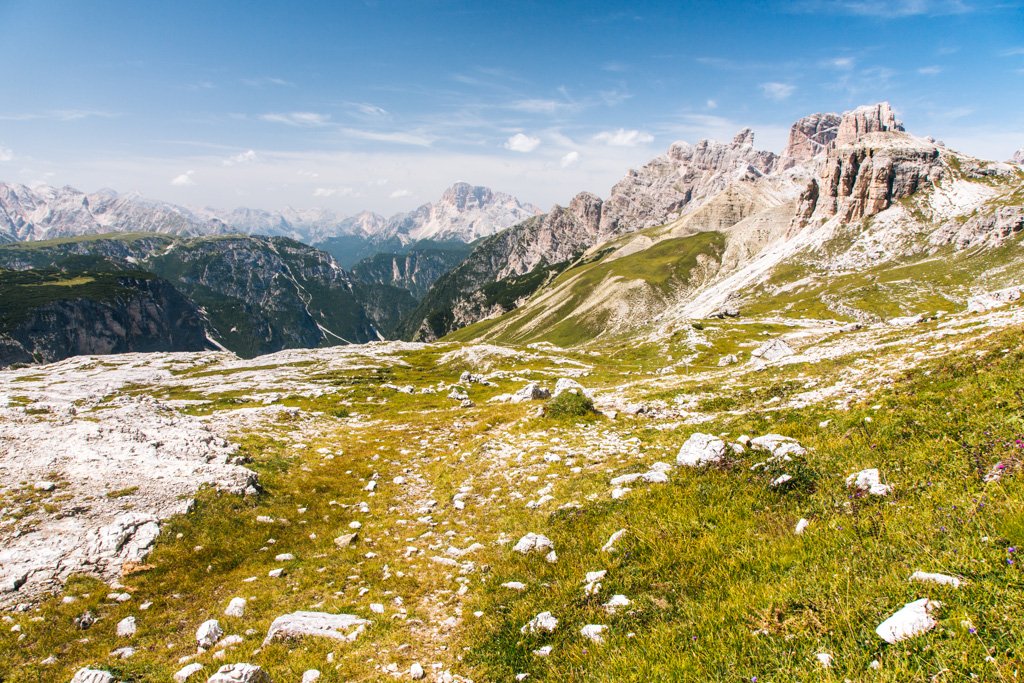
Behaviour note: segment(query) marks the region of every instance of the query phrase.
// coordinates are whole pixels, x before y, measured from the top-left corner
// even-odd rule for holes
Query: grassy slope
[[[131,680],[168,680],[181,656],[192,653],[191,633],[202,620],[218,616],[228,633],[258,631],[229,654],[228,661],[253,661],[268,668],[276,680],[295,680],[305,668],[320,668],[329,680],[381,680],[373,665],[426,660],[406,624],[417,618],[430,625],[441,618],[420,603],[428,595],[453,596],[455,572],[420,559],[400,560],[404,548],[426,531],[457,533],[450,542],[463,548],[473,538],[488,546],[472,559],[488,571],[471,573],[463,624],[444,640],[459,669],[479,681],[504,680],[525,671],[535,680],[826,680],[923,681],[944,670],[944,680],[1010,680],[1024,636],[1015,616],[1024,606],[1024,576],[1007,549],[1024,543],[1024,501],[1016,468],[1024,453],[1012,440],[1024,436],[1024,332],[1014,329],[980,345],[977,352],[933,363],[845,413],[820,407],[765,413],[765,397],[787,391],[796,375],[842,372],[833,365],[787,367],[759,375],[760,394],[737,389],[731,400],[743,415],[723,414],[699,431],[757,434],[772,431],[795,436],[810,448],[803,488],[778,493],[749,471],[750,455],[728,468],[674,472],[669,485],[639,486],[622,501],[608,499],[608,477],[671,458],[694,427],[657,428],[647,419],[563,421],[527,417],[532,406],[486,406],[486,397],[509,387],[472,390],[479,408],[455,413],[442,395],[398,395],[379,388],[383,382],[424,386],[456,377],[464,365],[449,365],[439,374],[436,348],[406,354],[407,367],[339,371],[305,368],[341,393],[316,399],[294,396],[283,400],[306,411],[239,438],[267,489],[257,502],[205,493],[192,513],[168,523],[147,571],[124,578],[133,601],[121,605],[104,600],[108,587],[86,578],[68,584],[78,603],[45,602],[40,612],[14,615],[25,636],[0,630],[0,675],[11,681],[66,680],[82,663],[97,663]],[[372,617],[373,628],[353,645],[313,639],[256,650],[269,622],[280,613],[313,607]],[[942,600],[941,625],[928,636],[887,647],[872,633],[874,626],[906,602],[924,596]],[[665,364],[658,348],[604,348],[587,385],[609,387]],[[411,467],[433,487],[435,527],[418,523],[404,505],[405,490],[388,482]],[[502,532],[515,539],[530,530],[552,537],[561,559],[554,566],[491,543]],[[896,492],[885,500],[851,499],[842,482],[846,474],[877,465]],[[527,511],[511,491],[530,496],[545,480],[554,483],[558,502],[576,500],[580,509]],[[134,658],[109,660],[117,621],[130,613],[140,619]],[[640,455],[592,453],[587,440],[602,432],[640,439]],[[960,591],[907,583],[916,569],[957,573],[968,581]],[[475,501],[457,515],[446,502],[466,480],[480,493],[501,487],[489,503]],[[534,613],[555,612],[561,627],[551,637],[523,636],[518,630]],[[339,550],[331,542],[355,518],[364,523],[358,547]],[[586,622],[611,625],[608,644],[586,644],[577,633]],[[486,457],[494,442],[520,443],[515,460],[503,467]],[[583,470],[542,460],[557,436]],[[582,596],[583,574],[608,568],[600,597]],[[282,580],[265,579],[278,551],[297,554]],[[615,592],[633,600],[631,608],[611,617],[598,606]],[[251,598],[243,620],[219,617],[233,595]],[[102,618],[87,634],[76,630],[70,620],[88,607]],[[985,485],[980,477],[999,461],[1010,463],[1010,477]],[[208,412],[248,405],[230,394],[194,410]],[[609,535],[620,527],[628,530],[614,557],[598,551]],[[812,657],[823,650],[836,656],[833,670],[821,673]],[[373,497],[360,490],[374,470],[382,482]],[[394,619],[393,597],[402,596],[409,620]],[[508,579],[528,583],[524,594],[497,587]],[[556,647],[546,660],[529,653],[543,642]],[[799,516],[812,520],[804,536],[791,534]],[[506,366],[522,375],[537,366],[526,360]],[[360,499],[371,503],[369,515],[346,508]],[[385,618],[369,613],[370,601],[388,605]],[[287,520],[287,524],[259,525],[257,514]],[[360,427],[339,416],[352,412],[366,416]],[[60,664],[46,668],[37,662],[55,652]],[[198,658],[212,670],[218,664],[209,653]],[[316,451],[324,446],[336,454],[330,461]],[[879,672],[866,668],[875,657],[883,663]],[[167,397],[199,397],[179,391]]]

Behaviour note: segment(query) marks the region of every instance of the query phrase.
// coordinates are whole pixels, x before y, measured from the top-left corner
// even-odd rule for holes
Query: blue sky
[[[1004,160],[1024,142],[1024,0],[797,0],[793,2],[455,2],[444,0],[339,2],[109,2],[0,0],[0,62],[5,66],[0,104],[0,180],[131,191],[192,206],[327,207],[347,214],[366,208],[390,214],[431,200],[455,180],[491,185],[546,208],[586,189],[603,196],[627,170],[659,154],[674,140],[727,139],[744,126],[754,128],[758,147],[781,151],[790,124],[802,115],[889,100],[914,134],[934,136],[967,153]]]

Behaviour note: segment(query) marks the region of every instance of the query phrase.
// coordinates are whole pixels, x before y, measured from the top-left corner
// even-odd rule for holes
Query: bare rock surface
[[[836,139],[842,118],[840,115],[832,113],[817,113],[802,118],[795,122],[791,127],[786,147],[782,156],[782,166],[790,167],[800,162],[808,161],[824,153],[829,144]]]
[[[221,667],[214,675],[209,678],[207,683],[271,683],[271,678],[265,670],[258,666],[245,663],[239,663],[237,664],[229,664]]]
[[[343,641],[353,641],[371,624],[368,620],[347,614],[334,614],[319,612],[300,611],[278,617],[272,623],[264,642],[265,644],[278,640],[285,640],[309,636],[322,637]]]
[[[876,629],[876,633],[884,640],[891,644],[920,635],[934,628],[938,623],[933,614],[939,607],[939,603],[925,597],[907,604],[880,624]]]

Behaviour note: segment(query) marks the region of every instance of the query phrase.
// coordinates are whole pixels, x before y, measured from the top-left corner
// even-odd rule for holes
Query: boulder
[[[244,663],[224,665],[212,676],[208,679],[207,683],[272,683],[271,678],[267,672],[260,667],[255,665]]]
[[[691,435],[681,448],[677,456],[677,465],[694,467],[719,462],[723,459],[727,451],[727,446],[724,441],[714,436],[697,432]]]
[[[186,681],[197,673],[203,670],[203,665],[198,663],[193,662],[185,666],[173,675],[173,680],[177,683],[185,683]]]
[[[355,615],[300,611],[277,617],[272,623],[264,642],[266,644],[276,640],[285,640],[303,637],[323,637],[341,641],[353,641],[372,623]]]
[[[209,649],[222,637],[224,633],[217,620],[211,619],[202,623],[196,631],[195,636],[198,647],[205,649]]]
[[[555,631],[558,625],[558,620],[549,612],[545,611],[538,614],[525,625],[521,629],[521,633],[525,634],[530,633],[550,633]]]
[[[243,617],[247,603],[245,599],[240,597],[236,597],[231,599],[223,614],[228,617],[239,618]]]
[[[580,384],[573,379],[565,378],[559,378],[556,383],[552,396],[554,398],[567,391],[573,393],[589,396],[589,392]]]
[[[128,616],[119,621],[116,628],[116,636],[125,638],[134,636],[137,630],[136,619],[132,616]]]
[[[549,391],[541,387],[536,382],[531,382],[510,396],[509,403],[519,403],[532,400],[549,399],[551,395]]]
[[[608,628],[608,625],[589,624],[582,627],[580,632],[584,637],[595,643],[600,644],[605,642],[604,633]]]
[[[321,672],[319,670],[311,669],[304,672],[301,679],[301,683],[315,683],[320,680],[321,676]]]
[[[773,339],[762,344],[750,354],[752,357],[767,362],[773,362],[796,354],[790,345],[782,339]]]
[[[544,553],[548,551],[553,550],[554,546],[552,541],[544,535],[529,532],[520,539],[513,548],[513,551],[523,554],[538,553]]]
[[[115,683],[115,679],[109,672],[101,670],[86,668],[82,668],[77,671],[69,683]]]
[[[801,456],[806,454],[806,450],[793,438],[777,434],[767,434],[750,440],[749,446],[754,449],[770,452],[775,458],[786,459],[790,459],[790,456]]]
[[[735,364],[739,361],[737,354],[728,354],[721,357],[718,362],[718,367],[723,367]]]
[[[898,611],[884,621],[876,628],[876,632],[882,639],[891,644],[920,635],[932,629],[937,625],[937,621],[931,614],[940,607],[940,603],[923,598],[905,605]]]
[[[880,477],[879,470],[873,468],[863,470],[859,472],[849,475],[846,480],[847,487],[853,487],[857,492],[866,493],[875,496],[887,496],[892,490],[892,486],[880,483]]]

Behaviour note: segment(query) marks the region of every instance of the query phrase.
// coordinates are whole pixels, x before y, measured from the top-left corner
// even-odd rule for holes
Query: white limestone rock
[[[764,343],[751,352],[751,356],[756,359],[766,362],[773,362],[796,354],[790,345],[783,340],[777,338]]]
[[[601,644],[605,642],[604,632],[608,629],[608,625],[589,624],[582,627],[580,632],[583,636],[594,643]]]
[[[555,631],[558,625],[558,619],[553,616],[550,612],[545,611],[538,614],[521,628],[521,633],[525,634],[530,633],[550,633]]]
[[[876,629],[876,633],[884,640],[891,644],[923,634],[935,627],[938,622],[932,615],[940,606],[939,602],[923,598],[907,604],[880,624]]]
[[[513,551],[523,554],[538,553],[545,553],[554,549],[554,545],[552,541],[544,535],[530,532],[519,539],[513,548]]]
[[[578,382],[572,379],[566,378],[559,378],[556,382],[554,390],[552,393],[552,398],[557,398],[561,393],[570,392],[590,397],[590,392]]]
[[[617,552],[617,549],[614,544],[626,533],[626,529],[620,529],[611,535],[606,543],[601,548],[602,552],[611,553]]]
[[[203,665],[199,663],[193,662],[185,666],[173,675],[173,679],[175,683],[184,683],[187,681],[193,676],[204,669]]]
[[[847,487],[853,487],[857,492],[866,493],[875,496],[887,496],[892,490],[892,485],[881,484],[879,470],[875,468],[871,468],[849,475],[846,480]]]
[[[613,614],[620,608],[627,607],[632,603],[627,597],[621,594],[614,594],[607,602],[602,605],[608,613]]]
[[[196,631],[195,636],[198,647],[205,649],[210,648],[225,634],[216,619],[211,619],[202,623]]]
[[[750,440],[749,445],[751,448],[768,452],[777,458],[784,458],[788,459],[794,456],[801,456],[806,454],[806,449],[800,445],[796,439],[778,434],[767,434]]]
[[[135,616],[128,616],[119,621],[116,628],[116,633],[118,637],[127,638],[134,636],[137,631],[137,626]]]
[[[809,525],[809,521],[805,518],[801,518],[796,524],[793,532],[797,535],[802,535]]]
[[[410,667],[408,672],[410,679],[415,680],[422,680],[425,676],[425,672],[421,664],[414,662]]]
[[[81,668],[75,674],[69,683],[116,683],[113,675],[106,671],[87,668]]]
[[[243,618],[247,602],[244,598],[236,597],[230,600],[228,605],[225,610],[224,615],[228,617],[237,618]]]
[[[915,571],[910,577],[911,581],[926,583],[932,583],[940,585],[947,585],[958,589],[962,583],[960,578],[954,576],[938,573],[932,573],[919,571]]]
[[[265,670],[258,666],[245,663],[223,665],[213,676],[208,679],[207,683],[272,683],[271,677]]]
[[[725,457],[728,447],[722,439],[714,436],[697,432],[691,435],[681,448],[677,456],[677,464],[682,466],[695,467],[719,462]]]
[[[264,642],[265,645],[276,640],[286,640],[308,636],[321,637],[342,641],[353,641],[371,624],[368,620],[350,614],[334,614],[318,612],[299,611],[277,617],[272,623]]]
[[[532,400],[538,400],[550,398],[551,394],[548,390],[541,387],[535,382],[530,382],[519,390],[513,393],[508,401],[511,403],[520,403]]]

